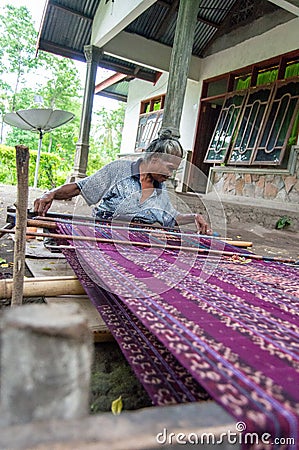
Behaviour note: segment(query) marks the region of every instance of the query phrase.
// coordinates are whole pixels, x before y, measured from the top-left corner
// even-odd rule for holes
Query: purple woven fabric
[[[59,233],[149,242],[161,244],[165,243],[185,246],[212,249],[209,255],[189,251],[139,247],[120,244],[70,241],[76,250],[66,250],[65,254],[88,293],[117,339],[124,353],[155,404],[165,404],[206,398],[203,388],[238,421],[246,422],[247,430],[261,433],[268,432],[273,437],[285,437],[298,439],[299,395],[299,337],[298,270],[293,267],[273,262],[256,261],[249,256],[219,256],[215,250],[233,250],[240,254],[244,252],[212,239],[164,235],[157,232],[148,233],[115,229],[68,225],[59,224]],[[152,378],[145,373],[153,366]]]

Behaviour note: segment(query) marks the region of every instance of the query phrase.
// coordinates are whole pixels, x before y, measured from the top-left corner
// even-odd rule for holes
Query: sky
[[[47,0],[1,0],[1,6],[7,4],[17,7],[26,6],[30,12],[32,16],[36,30],[39,31],[40,25],[45,4]],[[118,107],[118,102],[114,100],[108,99],[104,97],[96,95],[94,98],[94,110],[100,109],[102,107],[109,109],[114,109]],[[81,79],[82,87],[85,83],[85,76],[86,72],[85,67],[85,63],[73,60],[78,70]],[[113,73],[98,67],[97,78],[96,82],[99,82],[108,77]]]

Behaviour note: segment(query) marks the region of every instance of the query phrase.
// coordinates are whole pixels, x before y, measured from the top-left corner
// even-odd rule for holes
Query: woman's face
[[[174,171],[177,170],[181,162],[181,158],[171,155],[163,155],[159,156],[154,155],[151,159],[148,166],[148,171],[151,175],[153,179],[161,183],[165,181],[172,176]]]

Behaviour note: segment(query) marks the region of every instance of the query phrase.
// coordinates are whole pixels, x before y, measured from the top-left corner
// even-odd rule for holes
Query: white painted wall
[[[101,47],[124,29],[127,25],[133,21],[147,9],[154,4],[158,0],[123,0],[120,2],[115,3],[110,1],[108,3],[101,1],[94,18],[92,27],[91,44],[96,46]]]
[[[129,92],[125,118],[121,148],[120,153],[123,154],[134,152],[135,143],[139,118],[140,108],[140,103],[145,99],[163,94],[165,94],[167,89],[168,74],[164,73],[155,85],[151,84],[151,83],[136,79],[130,82]],[[183,107],[181,127],[181,137],[180,141],[184,149],[191,149],[193,145],[193,138],[195,131],[198,107],[198,100],[200,96],[199,87],[199,83],[188,79],[185,101]]]
[[[171,56],[171,47],[159,43],[134,34],[123,31],[116,36],[103,47],[103,51],[111,55],[142,65],[149,67],[162,72],[168,72]],[[198,81],[199,66],[201,61],[200,58],[192,56],[190,61],[189,78]]]
[[[268,0],[270,1],[276,5],[295,15],[299,16],[299,12],[298,1],[296,0],[289,1],[283,0]]]
[[[233,47],[209,56],[203,60],[200,68],[199,79],[202,80],[216,76],[264,60],[298,49],[299,37],[299,18],[297,18],[280,25],[263,34],[249,39]]]
[[[136,79],[129,83],[129,90],[128,97],[123,134],[120,153],[122,154],[134,152],[135,143],[138,125],[141,101],[151,97],[166,93],[167,86],[168,74],[163,74],[155,85],[148,82]]]

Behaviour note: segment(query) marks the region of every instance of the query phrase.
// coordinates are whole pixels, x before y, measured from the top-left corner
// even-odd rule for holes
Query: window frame
[[[253,157],[255,153],[257,146],[260,141],[261,130],[258,131],[255,140],[254,144],[252,148],[247,145],[245,151],[242,152],[244,153],[247,151],[251,150],[249,159],[245,161],[231,160],[231,158],[235,149],[235,143],[237,142],[241,128],[243,123],[243,119],[246,113],[246,109],[248,105],[248,102],[250,99],[251,94],[264,90],[269,90],[269,97],[266,102],[264,111],[262,116],[261,123],[264,123],[267,119],[267,114],[269,102],[272,102],[274,87],[265,85],[259,85],[261,86],[253,87],[249,88],[246,99],[242,107],[242,111],[237,124],[234,138],[231,142],[231,147],[227,154],[227,165],[245,165],[247,166],[252,164]],[[247,144],[251,141],[249,138]],[[246,126],[244,133],[247,128]],[[249,133],[252,135],[252,132]],[[238,153],[242,154],[241,152]],[[254,105],[254,103],[251,104]]]
[[[239,121],[240,115],[242,111],[242,108],[247,97],[247,93],[242,94],[242,91],[235,91],[225,95],[223,103],[216,125],[207,150],[206,155],[204,162],[207,163],[217,163],[221,164],[221,163],[225,162],[230,146],[236,130],[237,125]],[[212,145],[215,136],[218,130],[218,127],[222,119],[222,113],[225,103],[231,98],[238,96],[243,96],[242,103],[238,106],[239,109],[235,123],[231,132],[231,136],[228,143],[226,151],[221,159],[214,159],[208,158],[208,154],[213,150]],[[214,153],[220,153],[224,147],[221,147],[219,151]],[[224,120],[226,120],[227,114]],[[226,138],[227,136],[229,134],[226,134]],[[229,110],[229,108],[226,109]]]
[[[266,129],[277,91],[283,85],[293,82],[299,82],[299,76],[287,77],[285,79],[287,68],[290,64],[299,64],[299,51],[297,50],[283,55],[266,60],[253,65],[241,68],[235,71],[203,81],[201,104],[212,103],[215,98],[223,100],[222,108],[209,144],[205,152],[204,163],[221,164],[225,163],[230,166],[277,166],[282,164],[282,163],[294,122],[299,109],[298,101],[293,112],[283,145],[279,146],[280,151],[278,160],[269,161],[256,159],[263,136],[264,130]],[[257,132],[253,147],[246,147],[250,142],[250,138],[247,139],[245,152],[250,149],[250,157],[244,161],[235,161],[231,160],[235,144],[238,140],[240,130],[242,130],[243,119],[248,109],[248,102],[252,93],[265,89],[270,89],[269,97],[267,101],[261,119],[259,119],[260,127]],[[236,121],[227,150],[221,159],[211,159],[211,147],[221,119],[223,111],[223,106],[229,97],[240,93],[245,92],[245,99],[241,106],[241,114],[237,116]],[[209,87],[218,80],[223,80],[223,86],[226,80],[226,91],[215,96],[208,97]],[[268,82],[266,76],[264,84],[257,84],[259,74],[267,71],[272,69],[277,69],[277,80]],[[236,89],[236,79],[240,78],[250,76],[250,85],[245,88]],[[245,123],[244,132],[248,129]],[[280,135],[276,135],[276,142]]]
[[[135,152],[142,152],[157,135],[160,128],[163,116],[165,99],[165,93],[142,101],[140,105],[140,112],[139,117],[136,137],[135,142]],[[160,102],[161,106],[160,110],[154,110],[154,107],[157,102]],[[145,112],[149,104],[150,111]],[[155,120],[151,119],[155,118]]]
[[[292,78],[287,78],[289,79],[277,81],[273,87],[273,93],[271,101],[268,105],[267,111],[267,115],[265,119],[262,127],[259,134],[259,139],[251,159],[251,165],[268,165],[275,166],[281,164],[284,156],[294,123],[296,116],[299,111],[299,94],[293,98],[297,98],[296,106],[295,107],[282,146],[276,146],[273,148],[281,148],[279,160],[276,162],[266,161],[260,160],[262,161],[256,160],[257,152],[261,149],[260,145],[264,135],[269,119],[271,115],[273,105],[276,100],[276,95],[279,88],[284,86],[295,82],[299,84],[299,80]],[[279,135],[277,133],[276,138],[276,142]],[[275,123],[274,121],[272,128],[274,127]],[[284,97],[283,95],[279,101]],[[270,153],[269,151],[266,153]]]

